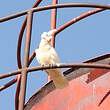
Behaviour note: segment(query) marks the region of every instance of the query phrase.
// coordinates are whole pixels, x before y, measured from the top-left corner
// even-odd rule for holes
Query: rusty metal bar
[[[51,30],[56,29],[56,25],[57,15],[57,8],[53,9],[52,8],[51,15]],[[55,33],[52,38],[52,44],[54,48],[55,46]],[[53,0],[52,3],[52,5],[54,5],[58,3],[58,0]]]
[[[66,28],[77,22],[82,19],[89,16],[97,13],[100,12],[104,11],[106,9],[94,9],[94,10],[86,12],[79,16],[75,18],[74,18],[63,25],[58,28],[55,33],[56,34],[60,33],[62,31]]]
[[[108,60],[109,62],[110,54],[108,53],[103,55],[102,55],[88,60],[83,62],[84,63],[94,63],[99,61]],[[18,69],[18,70],[12,72],[0,74],[0,79],[4,78],[15,75],[20,74],[22,73],[20,73],[22,69]],[[35,52],[33,52],[33,55],[32,53],[31,57],[32,59],[35,55]],[[41,70],[46,68],[43,68],[39,66],[36,66],[39,68],[40,67],[40,71]],[[28,69],[30,68],[32,67],[30,67],[26,70],[29,72],[31,71],[28,71],[32,69]],[[105,63],[107,64],[110,63],[106,61]],[[75,68],[70,68],[73,69],[72,71],[74,71],[74,69]],[[102,63],[103,63],[103,62],[102,61]]]
[[[0,19],[0,23],[14,18],[22,16],[27,14],[28,11],[32,10],[34,12],[42,11],[51,9],[56,8],[69,8],[76,7],[89,8],[101,8],[110,10],[110,5],[97,4],[85,3],[67,3],[65,4],[59,4],[53,5],[43,6],[36,8],[29,9],[21,12],[18,12],[18,13],[7,16]]]
[[[20,52],[21,48],[22,40],[23,35],[26,25],[27,21],[27,17],[26,17],[22,25],[19,36],[18,40],[17,51],[17,60],[18,68],[22,68],[21,59],[21,50]]]
[[[28,64],[29,66],[36,55],[35,51],[34,51],[29,58],[29,62]]]
[[[32,7],[33,8],[38,6],[43,0],[37,0]]]
[[[19,102],[19,97],[20,91],[21,79],[21,74],[16,76],[17,78],[17,84],[15,96],[15,110],[18,110]]]
[[[57,15],[57,8],[53,9],[51,11],[51,30],[56,29],[56,25]],[[53,34],[52,41],[51,39],[52,45],[55,49],[55,34]],[[58,3],[58,0],[52,0],[52,5],[54,5]],[[47,81],[50,81],[50,76],[48,74]]]
[[[31,72],[41,70],[49,69],[62,68],[67,68],[76,67],[80,67],[77,69],[82,68],[95,68],[106,69],[110,69],[110,65],[106,64],[100,64],[96,63],[98,64],[94,63],[72,63],[66,64],[67,63],[62,63],[58,65],[47,66],[43,67],[39,66],[28,67],[24,69],[28,72]],[[14,75],[21,74],[22,69],[20,69],[17,71],[18,70],[9,73],[5,73],[4,75],[4,73],[0,75],[0,79],[6,78]]]
[[[31,41],[31,36],[32,26],[33,12],[31,11],[29,11],[27,17],[27,28],[25,41],[24,54],[23,60],[22,73],[21,82],[20,97],[19,101],[20,99],[19,104],[19,108],[17,109],[22,110],[24,110],[24,106],[25,100],[26,90],[27,76],[27,72],[26,67],[28,66],[29,58],[30,45]]]
[[[14,78],[14,79],[5,84],[6,85],[0,86],[0,91],[4,90],[5,89],[14,84],[17,80],[17,78]]]
[[[98,105],[99,107],[110,94],[110,89],[103,97],[99,103]]]
[[[100,61],[103,63],[105,63],[101,61],[106,60],[108,61],[105,61],[106,64],[110,62],[106,62],[109,61],[110,55],[109,53],[102,55],[95,58],[93,58],[83,62],[84,63],[94,63]],[[0,74],[0,79],[8,77],[19,74],[22,74],[20,73],[22,69],[18,69],[18,70],[12,72]],[[75,70],[76,69],[72,68],[70,69],[69,69],[69,73],[71,70],[71,72]],[[34,51],[33,54],[31,55],[32,59],[35,55]],[[41,69],[39,70],[46,69],[41,67],[40,66],[37,67]],[[31,67],[30,66],[27,70],[29,73],[30,71],[28,70],[31,70]],[[68,70],[67,70],[67,71],[68,71]]]
[[[101,105],[110,94],[110,89],[103,97],[99,103],[98,106],[102,106]]]
[[[51,14],[51,30],[56,29],[56,25],[57,15],[57,9],[55,8],[56,9],[52,9]],[[52,5],[54,5],[58,3],[58,0],[53,0],[52,3]]]
[[[19,70],[21,67],[22,69],[21,58],[21,48],[22,40],[24,32],[26,26],[27,20],[27,15],[22,25],[19,36],[18,40],[17,51],[17,62]],[[20,84],[21,80],[21,74],[20,76],[16,76],[17,78],[17,84],[15,98],[15,110],[18,110],[19,100]],[[36,1],[32,8],[37,7],[40,3],[42,0],[36,0]],[[33,53],[31,57],[30,57],[28,65],[30,64],[34,56],[34,55]]]
[[[27,10],[13,14],[10,15],[2,18],[0,19],[0,23],[3,22],[16,18],[27,14],[28,10]]]

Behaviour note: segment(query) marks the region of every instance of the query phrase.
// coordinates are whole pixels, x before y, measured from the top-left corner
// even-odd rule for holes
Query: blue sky
[[[89,17],[69,27],[56,36],[56,52],[57,50],[59,56],[62,63],[67,62],[67,63],[72,62],[70,63],[77,62],[81,62],[90,58],[103,54],[108,53],[110,50],[109,42],[110,40],[109,33],[109,29],[110,21],[109,23],[110,15],[110,11],[105,11]],[[0,73],[8,72],[17,69],[17,55],[16,57],[17,49],[17,43],[18,37],[22,23],[25,17],[26,16],[23,16],[0,24],[0,33],[1,37],[0,42],[0,52],[1,50],[0,59]],[[49,31],[50,29],[50,20],[51,14],[49,9],[48,11],[36,13],[34,14],[33,23],[32,37],[31,44],[31,49],[30,53],[32,53],[38,45],[40,41],[40,35],[45,31]],[[34,3],[37,0],[26,1],[28,0],[16,0],[12,2],[8,0],[1,0],[0,7],[0,18],[11,14],[17,12],[27,9],[31,8]],[[26,101],[27,101],[29,97],[44,85],[46,82],[47,75],[42,71],[38,71],[40,72],[32,72],[34,73],[28,75]],[[82,13],[86,12],[87,11],[92,9],[90,8],[71,8],[67,9],[60,9],[58,10],[57,23],[57,28],[73,18],[78,16]],[[16,88],[16,84],[14,84],[14,85],[0,93],[0,108],[6,110],[14,110],[14,99]],[[109,4],[109,0],[92,0],[92,2],[89,0],[59,0],[59,3],[81,2],[87,2],[105,4]],[[0,80],[0,86],[4,84],[10,80],[15,77],[12,77]],[[40,6],[43,5],[51,4],[51,0],[43,0]],[[31,65],[32,66],[38,65],[36,59],[34,59]],[[22,59],[23,57],[24,38],[23,40],[22,51]]]

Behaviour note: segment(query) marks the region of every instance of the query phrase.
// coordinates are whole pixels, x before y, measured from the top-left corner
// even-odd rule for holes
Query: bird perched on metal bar
[[[41,34],[41,39],[40,43],[39,48],[35,50],[36,56],[38,62],[41,66],[44,65],[42,66],[49,65],[58,65],[56,64],[60,63],[58,56],[54,48],[52,47],[51,42],[52,37],[54,32],[56,31],[54,30],[52,30],[48,32],[43,32],[42,36]],[[55,68],[57,69],[47,69],[45,70],[50,77],[53,81],[55,85],[55,87],[61,89],[67,86],[68,85],[68,81],[67,80],[63,75],[61,72],[61,69],[59,68]]]

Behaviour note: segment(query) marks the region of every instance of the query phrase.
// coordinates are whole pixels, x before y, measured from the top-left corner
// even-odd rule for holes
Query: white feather
[[[52,30],[48,32],[44,32],[41,36],[41,41],[38,49],[35,50],[36,54],[37,61],[38,61],[40,65],[56,64],[60,63],[58,56],[54,48],[52,47],[51,43],[52,33],[56,30]],[[59,68],[55,69],[50,69],[46,70],[47,74],[51,76],[50,77],[53,81],[57,89],[58,88],[63,88],[68,85],[68,82],[61,72],[61,69],[57,69]]]

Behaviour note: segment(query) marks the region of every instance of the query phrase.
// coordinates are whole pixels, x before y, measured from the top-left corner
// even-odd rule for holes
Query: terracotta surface
[[[100,107],[98,107],[98,105],[100,101],[106,93],[110,88],[110,74],[108,73],[98,78],[92,82],[88,84],[86,83],[87,77],[87,75],[85,75],[81,77],[74,80],[70,81],[69,86],[65,88],[62,90],[54,90],[54,91],[50,93],[46,96],[37,104],[32,107],[31,110],[110,110],[110,96],[107,97],[105,101],[104,101]]]

